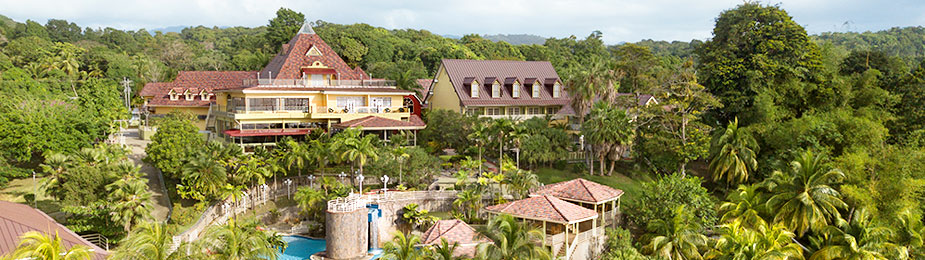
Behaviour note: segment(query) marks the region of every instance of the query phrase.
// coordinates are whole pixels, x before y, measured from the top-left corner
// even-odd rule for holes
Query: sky
[[[321,20],[342,24],[365,23],[389,29],[425,29],[439,35],[492,34],[531,34],[549,37],[587,36],[594,30],[602,31],[605,43],[633,42],[645,39],[686,41],[710,38],[715,19],[721,12],[741,4],[744,0],[696,0],[680,1],[658,0],[466,0],[460,1],[418,0],[202,0],[0,0],[0,13],[20,22],[30,19],[44,24],[49,18],[64,19],[84,27],[102,28],[109,27],[126,30],[164,28],[174,26],[244,26],[251,27],[266,25],[281,6],[303,13],[309,21]],[[766,4],[778,4],[811,34],[832,31],[875,31],[898,27],[925,25],[925,0],[866,1],[862,0],[762,0]]]

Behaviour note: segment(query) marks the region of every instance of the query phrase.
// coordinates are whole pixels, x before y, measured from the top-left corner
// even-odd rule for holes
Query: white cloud
[[[282,6],[304,13],[309,20],[322,20],[338,23],[365,23],[388,28],[405,28],[426,29],[438,34],[535,34],[549,37],[586,36],[595,30],[603,31],[605,43],[613,43],[646,39],[686,41],[710,37],[715,18],[721,11],[736,7],[742,0],[673,1],[667,0],[466,0],[448,1],[417,0],[366,1],[358,0],[195,0],[126,1],[122,0],[54,0],[40,1],[18,0],[0,0],[0,13],[20,21],[30,19],[43,23],[50,18],[65,19],[86,27],[112,27],[121,29],[158,28],[180,25],[229,26],[258,26],[266,24]],[[880,30],[895,26],[912,26],[925,24],[925,3],[913,0],[899,0],[888,2],[875,2],[858,0],[775,0],[771,4],[780,3],[794,19],[812,33],[836,30]],[[842,25],[846,21],[852,21],[848,27]]]

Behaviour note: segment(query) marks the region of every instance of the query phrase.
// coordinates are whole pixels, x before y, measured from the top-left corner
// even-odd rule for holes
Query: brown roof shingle
[[[283,47],[278,55],[274,57],[264,69],[260,71],[260,78],[289,79],[297,79],[302,77],[301,67],[312,65],[315,61],[323,63],[321,65],[335,69],[338,79],[349,80],[371,79],[360,67],[350,68],[337,53],[316,34],[311,33],[299,33],[290,40],[288,44]],[[305,54],[313,47],[320,51],[322,55],[318,56]]]
[[[581,178],[560,182],[543,186],[531,193],[531,196],[551,196],[566,200],[575,200],[583,202],[597,203],[609,201],[620,197],[624,192],[621,190],[617,189]]]
[[[536,105],[541,106],[560,105],[564,106],[569,104],[570,98],[563,85],[560,98],[553,98],[551,85],[558,81],[559,77],[549,61],[520,61],[498,60],[471,60],[443,59],[443,65],[462,104],[466,106],[489,106],[498,105],[502,106],[513,105]],[[542,87],[539,98],[534,98],[529,94],[533,92],[522,90],[519,98],[512,98],[511,88],[502,88],[500,98],[491,98],[491,84],[498,79],[503,84],[508,84],[507,80],[522,79],[538,79],[544,84],[548,84],[544,80],[551,81],[550,85]],[[470,97],[469,84],[473,79],[481,82],[479,98]],[[523,87],[529,89],[533,82],[522,81]]]
[[[337,128],[350,128],[361,127],[365,129],[375,130],[380,129],[394,129],[398,130],[407,129],[423,129],[426,125],[421,118],[416,115],[411,115],[408,121],[389,119],[372,115],[340,123],[333,126]]]
[[[538,196],[497,205],[489,206],[484,209],[490,212],[508,214],[519,217],[538,220],[542,220],[559,223],[574,223],[581,220],[597,217],[599,215],[592,210],[573,204],[551,196]]]
[[[456,219],[450,220],[441,220],[436,223],[422,235],[422,245],[439,245],[444,238],[450,244],[457,243],[459,244],[454,252],[454,256],[466,256],[470,257],[474,256],[476,245],[480,243],[487,243],[491,241],[477,233],[476,230],[463,221]]]
[[[188,102],[183,95],[188,89],[192,94],[197,95],[203,90],[208,93],[213,93],[214,91],[235,88],[243,86],[245,79],[255,79],[257,71],[180,71],[173,82],[164,82],[146,83],[138,94],[143,97],[149,97],[149,106],[178,106],[187,107],[208,106],[214,99],[214,95],[207,100],[202,100],[199,95],[192,100]],[[180,97],[176,100],[170,100],[169,95],[170,90],[174,90]]]
[[[70,248],[77,244],[89,247],[92,251],[92,259],[99,260],[104,259],[111,253],[89,242],[57,222],[43,212],[26,205],[5,201],[0,201],[0,256],[7,254],[15,250],[20,241],[20,236],[29,231],[36,231],[51,235],[56,233],[62,238],[62,243],[65,248]]]

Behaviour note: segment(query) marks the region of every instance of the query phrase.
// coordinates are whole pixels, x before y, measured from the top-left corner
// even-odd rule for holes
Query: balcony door
[[[349,113],[355,113],[357,108],[365,106],[364,98],[360,96],[348,96],[346,97],[337,97],[337,107],[340,109],[347,109]]]
[[[391,101],[392,101],[391,97],[371,97],[370,102],[372,107],[375,108],[380,111],[391,107]]]
[[[322,74],[310,74],[311,82],[311,86],[324,86],[324,75]]]

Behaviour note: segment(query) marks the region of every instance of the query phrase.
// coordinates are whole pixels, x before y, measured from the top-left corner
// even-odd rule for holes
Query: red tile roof
[[[497,60],[469,60],[443,59],[443,65],[446,70],[460,100],[464,106],[485,106],[532,105],[543,106],[560,105],[564,106],[569,104],[570,99],[563,83],[559,98],[552,98],[552,86],[560,78],[549,61],[519,61]],[[509,81],[518,80],[522,82],[519,98],[512,98],[511,87],[502,87],[500,98],[491,98],[491,84],[497,79],[503,83]],[[543,85],[538,98],[533,98],[531,89],[533,82],[528,83],[526,79],[538,79]],[[470,97],[469,83],[474,79],[481,82],[479,98]]]
[[[297,79],[302,77],[301,67],[311,66],[315,61],[319,62],[326,67],[333,68],[338,76],[338,79],[349,80],[371,79],[360,67],[350,68],[337,53],[320,38],[317,34],[309,33],[299,33],[290,40],[288,44],[284,45],[279,54],[273,58],[265,68],[260,71],[260,78],[289,79]],[[305,54],[314,46],[322,55],[318,56]]]
[[[409,130],[422,129],[426,127],[426,125],[421,118],[416,115],[411,115],[408,121],[395,120],[376,116],[368,116],[335,124],[334,127],[339,128],[350,128],[361,127],[368,130]]]
[[[595,218],[599,215],[592,210],[573,204],[551,196],[537,196],[529,198],[492,206],[486,207],[486,211],[497,213],[509,214],[516,217],[560,223],[573,223],[591,218]]]
[[[418,90],[420,94],[424,97],[426,97],[431,90],[432,85],[433,83],[433,79],[417,79],[416,81],[419,87],[417,90]]]
[[[439,245],[444,238],[449,244],[460,243],[453,255],[458,256],[464,255],[469,257],[474,256],[476,244],[491,242],[486,238],[478,234],[476,230],[461,220],[455,219],[450,220],[441,220],[436,223],[422,235],[422,245]]]
[[[168,106],[195,107],[208,106],[214,99],[214,95],[210,97],[207,101],[202,100],[198,94],[203,90],[210,94],[218,90],[235,88],[244,86],[245,79],[255,79],[257,71],[180,71],[173,82],[146,83],[138,94],[143,97],[149,97],[149,106]],[[187,101],[183,95],[188,90],[196,96],[193,101]],[[177,100],[170,100],[169,94],[170,90],[174,90],[179,96]]]
[[[572,180],[546,185],[531,193],[531,196],[551,196],[566,200],[578,201],[592,203],[597,203],[610,201],[619,198],[624,192],[621,190],[617,189],[581,178],[577,178]]]
[[[105,259],[110,253],[107,251],[94,245],[60,224],[50,217],[41,211],[22,204],[4,201],[0,201],[0,256],[14,251],[20,241],[19,237],[25,233],[31,231],[36,231],[52,235],[56,232],[61,237],[64,248],[70,248],[75,245],[83,245],[88,247],[92,250],[92,259],[99,260]]]
[[[301,135],[305,135],[309,133],[311,129],[270,129],[248,130],[231,129],[223,131],[226,135],[238,137],[245,136],[284,136]]]

